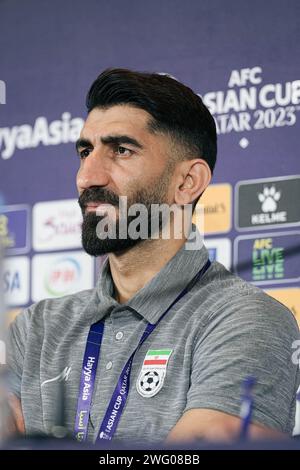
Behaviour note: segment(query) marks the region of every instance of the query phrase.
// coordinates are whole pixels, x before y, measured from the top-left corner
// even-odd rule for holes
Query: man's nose
[[[101,156],[100,152],[94,149],[82,162],[77,174],[77,187],[79,192],[80,192],[93,186],[106,186],[109,182],[109,174],[106,162],[104,160]]]

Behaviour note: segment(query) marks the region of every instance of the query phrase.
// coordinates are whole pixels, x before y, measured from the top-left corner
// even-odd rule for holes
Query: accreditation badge
[[[155,395],[160,391],[163,386],[166,374],[167,366],[170,357],[173,351],[172,349],[163,349],[159,350],[148,350],[148,351],[143,362],[142,368],[139,375],[136,383],[136,387],[139,394],[144,397],[147,398],[153,397]]]

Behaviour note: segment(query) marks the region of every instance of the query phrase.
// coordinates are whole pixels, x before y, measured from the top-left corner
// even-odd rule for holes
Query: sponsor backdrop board
[[[180,0],[151,1],[117,0],[113,3],[96,0],[54,0],[50,2],[9,0],[0,3],[1,28],[0,109],[0,155],[1,195],[5,205],[0,215],[0,235],[8,252],[3,271],[3,287],[13,315],[21,308],[43,297],[61,295],[94,285],[99,265],[82,252],[80,244],[81,217],[76,200],[75,176],[79,164],[74,147],[85,117],[85,94],[93,79],[106,67],[124,67],[168,73],[185,83],[202,96],[216,120],[219,137],[219,155],[212,185],[203,196],[205,238],[211,258],[221,262],[245,279],[258,285],[287,305],[299,320],[300,168],[299,160],[300,60],[298,48],[300,37],[300,1],[291,0],[283,6],[282,0],[241,2],[237,0],[189,0],[188,5]]]

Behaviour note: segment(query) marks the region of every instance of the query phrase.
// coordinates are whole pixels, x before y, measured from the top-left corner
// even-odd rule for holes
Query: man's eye
[[[119,155],[126,156],[130,156],[132,153],[133,152],[129,149],[123,146],[118,146],[117,145],[116,152]]]
[[[79,152],[79,154],[80,158],[84,159],[84,158],[88,157],[88,156],[90,153],[90,149],[87,148]]]

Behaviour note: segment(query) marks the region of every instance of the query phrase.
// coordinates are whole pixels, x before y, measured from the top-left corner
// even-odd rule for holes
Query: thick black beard
[[[101,256],[108,253],[114,253],[121,252],[128,249],[133,247],[144,240],[141,238],[134,239],[130,238],[129,234],[127,232],[127,238],[118,238],[119,228],[119,221],[116,222],[116,231],[117,237],[114,239],[107,238],[103,239],[98,238],[96,231],[97,225],[104,217],[98,216],[94,213],[89,213],[84,215],[82,227],[82,244],[85,251],[89,254],[96,257]]]
[[[80,196],[78,201],[83,213],[82,236],[82,244],[85,251],[89,254],[96,257],[109,253],[121,252],[127,250],[146,240],[141,237],[132,239],[128,231],[131,222],[140,216],[127,216],[127,231],[126,238],[119,238],[119,227],[120,223],[118,219],[116,221],[116,238],[111,238],[100,239],[96,234],[97,224],[102,220],[104,216],[98,216],[94,213],[85,213],[86,203],[95,201],[108,203],[118,207],[119,201],[119,197],[105,188],[97,187],[86,189]],[[161,204],[166,202],[166,195],[169,182],[170,172],[170,167],[167,167],[165,172],[152,188],[146,188],[140,189],[134,194],[134,198],[128,198],[128,211],[131,205],[137,202],[144,205],[147,209],[148,229],[148,240],[153,235],[151,213],[151,204]],[[158,227],[160,234],[165,222],[163,215],[159,213],[159,222]]]

